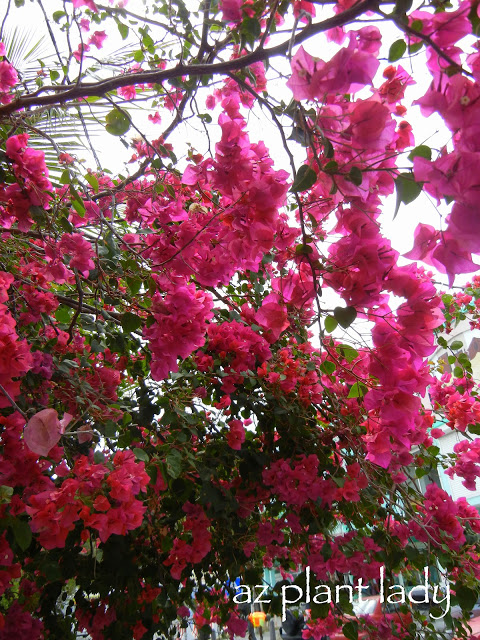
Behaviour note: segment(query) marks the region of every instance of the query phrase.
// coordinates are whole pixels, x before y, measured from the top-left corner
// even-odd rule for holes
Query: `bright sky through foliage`
[[[276,567],[287,580],[300,567],[297,585],[303,591],[309,578],[334,590],[340,581],[377,580],[381,567],[405,584],[415,583],[426,567],[439,568],[430,576],[452,595],[441,630],[428,620],[424,637],[459,637],[479,595],[480,523],[477,509],[464,498],[456,500],[433,481],[440,471],[473,491],[480,473],[480,406],[470,353],[462,341],[444,338],[461,322],[480,329],[480,279],[474,257],[480,252],[478,201],[480,70],[478,0],[394,4],[380,0],[309,2],[305,0],[207,0],[198,8],[179,0],[99,4],[94,0],[12,0],[1,7],[0,60],[0,640],[16,637],[75,639],[79,631],[95,640],[175,638],[192,617],[201,640],[207,640],[214,623],[233,637],[247,632],[246,616],[234,600],[233,580],[258,585],[266,568]],[[304,638],[414,639],[421,620],[402,600],[402,616],[357,619],[346,595],[340,602],[312,598]],[[447,433],[459,439],[451,455],[442,454],[435,441]],[[265,607],[270,616],[283,613],[281,584]],[[445,364],[430,361],[437,349],[446,351]],[[457,289],[445,293],[438,274]],[[462,609],[463,620],[452,619],[454,605]]]

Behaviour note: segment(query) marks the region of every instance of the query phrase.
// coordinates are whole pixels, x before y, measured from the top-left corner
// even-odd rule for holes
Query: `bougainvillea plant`
[[[477,510],[431,483],[422,495],[415,481],[439,466],[473,488],[480,473],[480,404],[469,358],[453,344],[454,374],[443,373],[429,360],[445,330],[467,316],[478,327],[480,293],[475,254],[480,252],[479,179],[480,139],[479,1],[327,0],[211,0],[185,5],[183,1],[7,0],[0,30],[0,638],[73,638],[81,631],[96,639],[136,640],[175,636],[193,619],[203,638],[215,622],[230,635],[244,635],[247,624],[234,601],[234,582],[261,584],[264,567],[278,567],[285,577],[307,566],[317,581],[334,586],[347,574],[355,581],[377,578],[381,567],[407,581],[427,566],[439,569],[466,619],[480,592],[480,522]],[[355,621],[348,602],[311,604],[306,639],[342,632],[349,638],[414,638],[418,623]],[[403,258],[381,230],[394,193],[398,216],[415,216],[419,223]],[[437,420],[465,436],[452,455],[442,458],[434,441]],[[32,48],[19,47],[15,27],[36,17],[35,30],[43,39]],[[458,274],[471,274],[467,292],[451,294],[435,282],[440,272],[458,287]],[[434,117],[439,123],[442,145],[430,144],[423,131]],[[445,626],[465,636],[467,627],[447,613]],[[435,224],[423,216],[427,196],[438,211]],[[441,637],[430,619],[424,621],[423,638]],[[265,609],[280,614],[279,585]]]

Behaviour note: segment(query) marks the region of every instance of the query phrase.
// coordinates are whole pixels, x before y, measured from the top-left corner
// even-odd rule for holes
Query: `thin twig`
[[[18,98],[0,108],[0,117],[9,115],[21,109],[56,104],[62,104],[68,101],[95,96],[103,96],[122,87],[139,84],[160,84],[167,80],[184,76],[196,77],[206,75],[223,74],[247,67],[256,62],[283,55],[288,51],[291,39],[269,49],[262,48],[240,57],[213,64],[197,64],[187,65],[179,64],[173,68],[165,70],[154,70],[138,72],[130,72],[109,79],[91,83],[70,84],[65,86],[57,85],[44,86],[34,93],[30,95]],[[345,11],[319,23],[309,25],[293,38],[293,45],[299,44],[313,36],[333,28],[347,24],[364,13],[377,7],[379,0],[363,0]],[[48,95],[40,95],[48,91],[54,92]]]
[[[15,401],[1,384],[0,385],[0,390],[5,396],[9,401],[16,411],[17,411],[27,420],[27,416],[25,412],[17,405]]]
[[[403,23],[395,14],[386,14],[377,8],[377,13],[384,18],[392,20],[397,27],[403,32],[421,40],[429,46],[443,59],[452,67],[456,69],[460,72],[468,76],[473,77],[473,73],[463,68],[462,65],[456,62],[447,54],[441,48],[430,36],[414,29],[407,24]]]
[[[11,0],[8,0],[8,4],[7,7],[6,12],[2,21],[2,23],[0,29],[0,41],[2,40],[3,36],[3,32],[6,21],[10,10]]]
[[[69,338],[67,342],[67,345],[71,343],[73,339],[73,334],[76,321],[78,317],[82,310],[83,300],[84,295],[80,279],[78,273],[77,269],[74,269],[75,278],[77,289],[79,296],[77,309],[76,309],[69,326],[68,330]]]
[[[204,0],[205,2],[203,22],[202,31],[201,41],[197,57],[200,62],[203,58],[205,52],[210,52],[212,49],[208,43],[208,27],[209,15],[211,4],[211,0]]]

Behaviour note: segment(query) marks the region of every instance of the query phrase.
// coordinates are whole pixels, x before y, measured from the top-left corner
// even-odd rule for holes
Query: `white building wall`
[[[477,482],[477,491],[471,491],[465,488],[462,483],[463,479],[457,476],[450,477],[446,475],[444,471],[439,468],[439,474],[442,487],[445,490],[455,499],[464,497],[473,504],[480,503],[480,482]],[[460,433],[450,431],[436,441],[436,444],[440,449],[441,454],[453,453],[453,449],[455,444],[466,438]]]
[[[471,361],[473,378],[477,385],[480,385],[480,329],[471,330],[468,321],[463,321],[449,334],[443,335],[449,345],[459,339],[463,344],[463,348],[457,352],[466,351]],[[480,506],[480,479],[477,483],[477,488],[474,492],[467,489],[462,484],[463,479],[456,476],[450,479],[440,467],[438,471],[442,488],[446,491],[455,499],[465,497],[471,505]],[[453,453],[453,449],[456,443],[466,439],[460,432],[452,431],[445,425],[437,424],[445,431],[445,435],[435,441],[442,454]],[[430,359],[436,363],[445,362],[444,371],[452,371],[454,367],[447,364],[447,354],[443,348],[438,348]]]

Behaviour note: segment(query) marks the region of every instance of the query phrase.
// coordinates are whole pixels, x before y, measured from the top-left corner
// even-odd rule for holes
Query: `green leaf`
[[[467,587],[462,585],[457,587],[457,583],[455,586],[455,593],[459,603],[463,611],[470,611],[476,603],[478,596],[477,592]]]
[[[419,145],[412,150],[407,158],[411,161],[416,157],[421,157],[430,160],[432,156],[432,152],[431,148],[426,145]]]
[[[474,434],[476,435],[480,435],[480,423],[476,423],[475,425],[473,424],[469,424],[468,427],[469,432]]]
[[[150,49],[154,47],[154,42],[152,38],[149,34],[145,33],[142,38],[142,43],[146,49],[150,50]]]
[[[140,290],[142,283],[141,279],[129,277],[127,276],[126,280],[129,288],[132,293],[132,294],[137,295]]]
[[[129,27],[126,25],[120,22],[117,22],[117,26],[120,34],[123,40],[125,40],[128,36],[129,31]]]
[[[339,307],[334,308],[334,317],[337,321],[340,326],[346,329],[353,323],[357,316],[357,310],[353,307],[349,306],[345,308]]]
[[[478,36],[480,32],[480,18],[477,13],[477,5],[473,4],[472,3],[470,12],[468,16],[472,26],[472,34],[478,37]]]
[[[95,353],[101,353],[105,351],[105,347],[102,343],[95,339],[92,339],[90,343],[90,347],[92,352]]]
[[[55,313],[55,317],[57,321],[63,324],[67,324],[70,322],[71,314],[71,310],[68,308],[60,306],[56,311]]]
[[[179,477],[181,473],[182,469],[182,457],[181,453],[177,450],[173,449],[166,455],[167,472],[171,477],[175,479]]]
[[[129,130],[130,126],[130,119],[123,113],[116,109],[114,109],[108,113],[105,119],[106,121],[106,131],[112,135],[119,136],[125,134]]]
[[[409,55],[412,55],[416,53],[422,49],[424,43],[423,44],[423,41],[415,43],[409,45],[408,47],[408,51]]]
[[[122,315],[121,320],[121,325],[123,329],[127,332],[132,332],[138,329],[142,324],[142,320],[139,316],[131,312],[127,312]]]
[[[354,166],[350,169],[350,171],[348,175],[349,180],[355,185],[357,186],[361,186],[363,179],[362,173],[360,169],[358,167]]]
[[[450,346],[451,349],[455,351],[461,349],[463,346],[463,342],[459,340],[455,340]]]
[[[336,348],[337,352],[349,362],[351,362],[359,356],[358,351],[357,351],[352,347],[350,345],[342,344],[343,345],[338,345]]]
[[[338,170],[338,164],[335,160],[331,160],[325,164],[323,168],[324,172],[332,174],[337,172]]]
[[[362,383],[357,382],[352,385],[352,386],[347,397],[350,398],[354,398],[363,397],[367,392],[368,391],[368,387]]]
[[[140,448],[135,448],[134,447],[133,452],[136,458],[144,462],[148,462],[150,458],[149,457],[149,456],[145,450]]]
[[[45,224],[47,220],[46,216],[46,212],[43,208],[43,207],[35,205],[31,205],[29,208],[29,213],[32,219],[36,222],[41,224]]]
[[[256,39],[260,36],[261,32],[261,27],[260,23],[258,19],[254,17],[248,17],[243,20],[241,27],[241,33],[252,46]]]
[[[328,375],[330,375],[335,371],[336,367],[334,363],[328,360],[326,360],[320,365],[320,370]]]
[[[71,183],[69,189],[73,197],[71,204],[80,217],[84,217],[86,210],[84,203],[80,196]]]
[[[68,169],[65,169],[62,173],[59,180],[60,184],[64,184],[62,185],[68,184],[71,182],[71,178],[70,173]]]
[[[402,39],[399,39],[392,44],[389,50],[388,59],[389,62],[395,62],[402,58],[407,48],[406,42]]]
[[[295,254],[298,255],[307,255],[313,252],[313,247],[309,245],[301,244],[300,244],[295,247]]]
[[[423,24],[422,20],[418,19],[416,19],[412,21],[411,27],[414,31],[421,32],[423,28]]]
[[[350,621],[343,625],[342,630],[345,637],[349,640],[357,640],[358,638],[358,622],[356,621]]]
[[[65,11],[55,11],[52,15],[54,22],[58,24],[62,17],[63,17],[66,15]]]
[[[87,173],[84,177],[85,179],[90,185],[93,189],[95,193],[97,193],[99,189],[99,184],[97,179],[94,175]]]
[[[305,132],[301,127],[295,126],[294,126],[292,130],[292,132],[288,140],[292,140],[300,144],[305,147],[308,146],[308,139]]]
[[[455,378],[462,378],[464,375],[464,370],[461,368],[463,367],[456,366],[454,369],[453,374]]]
[[[61,580],[62,574],[59,564],[57,560],[48,556],[44,556],[40,561],[39,568],[41,572],[49,582],[55,582]]]
[[[225,508],[225,499],[223,494],[221,490],[213,485],[209,482],[205,482],[202,487],[202,491],[200,499],[203,504],[209,504],[213,511],[217,513],[223,511]]]
[[[324,154],[326,158],[333,158],[334,156],[334,148],[330,140],[326,138],[323,139],[324,150]]]
[[[314,185],[317,179],[317,175],[315,171],[308,165],[303,165],[298,171],[296,175],[292,186],[290,191],[297,192],[301,192],[305,191],[310,188]]]
[[[30,546],[32,539],[32,532],[29,525],[27,521],[16,518],[12,521],[11,525],[15,539],[20,548],[24,551]]]
[[[331,316],[327,316],[324,323],[325,325],[325,329],[328,333],[332,333],[336,328],[338,324],[338,322],[335,318]]]
[[[81,200],[73,200],[71,204],[72,204],[72,206],[78,214],[79,216],[83,218],[85,214],[86,210]]]
[[[98,450],[94,452],[94,462],[97,464],[104,464],[105,462],[105,458],[104,453]]]
[[[395,185],[397,194],[397,198],[395,210],[393,218],[395,219],[401,203],[408,204],[414,201],[422,191],[423,183],[418,183],[414,180],[412,172],[399,174],[395,180]]]
[[[13,487],[12,487],[5,485],[1,485],[0,488],[0,502],[9,502],[13,494]]]
[[[106,438],[113,438],[116,436],[117,430],[117,424],[112,421],[108,421],[105,425],[104,432]]]

